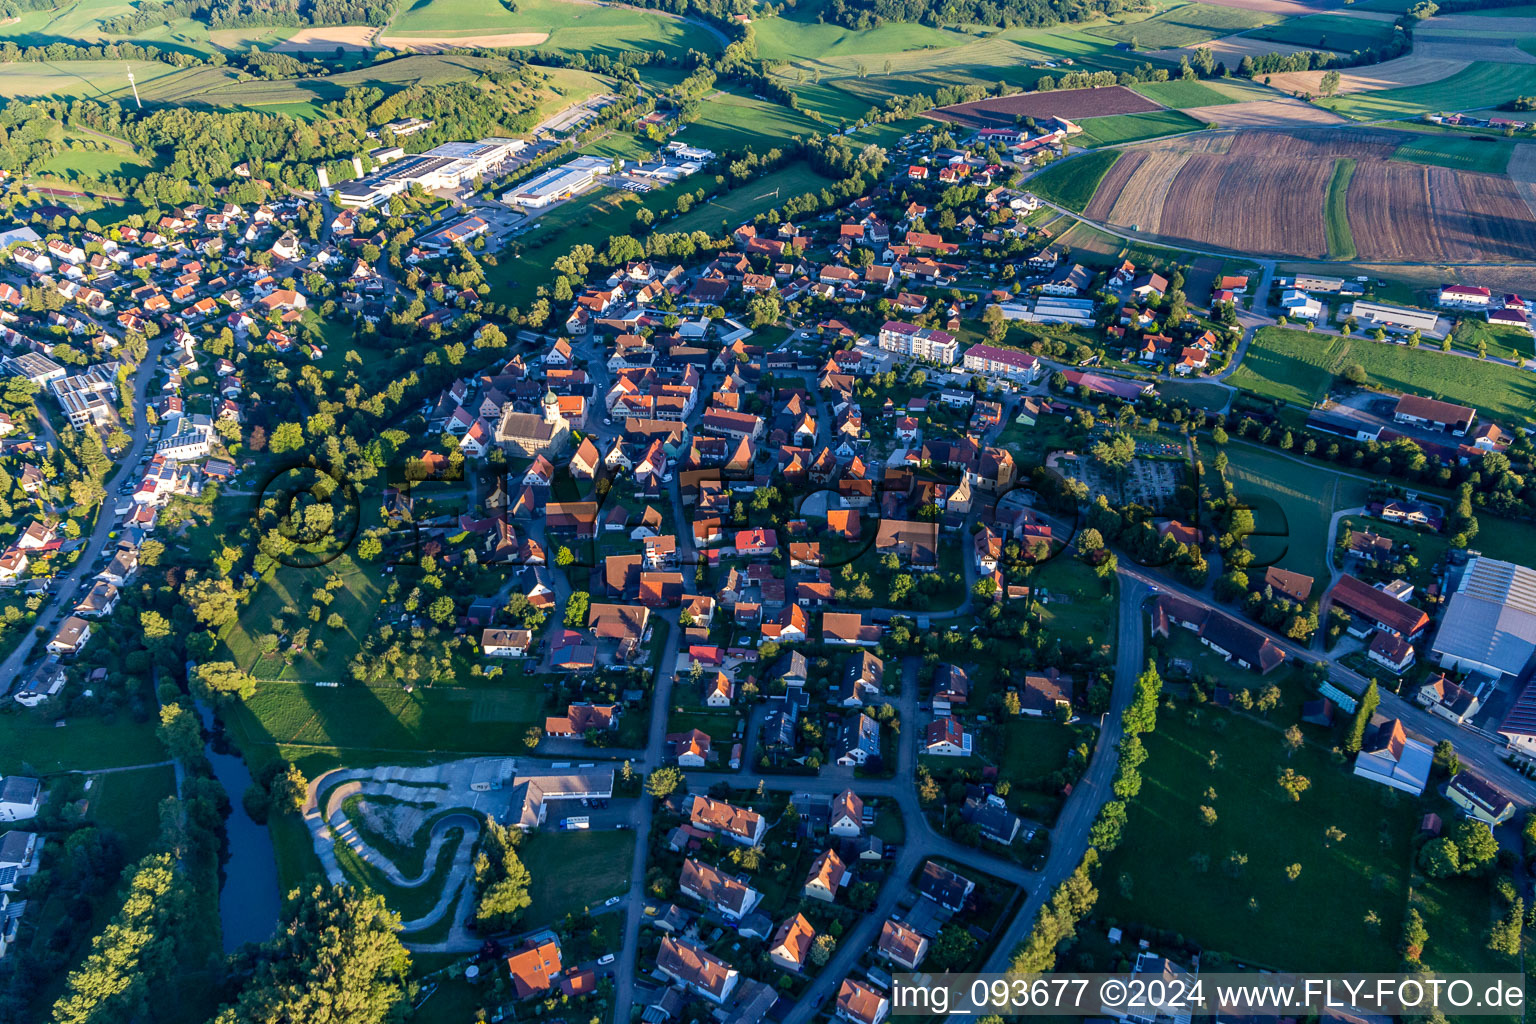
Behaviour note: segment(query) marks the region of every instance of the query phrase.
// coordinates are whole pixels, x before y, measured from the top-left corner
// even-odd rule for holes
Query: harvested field
[[[1169,187],[1160,219],[1161,234],[1197,242],[1213,242],[1241,252],[1280,252],[1318,256],[1326,253],[1326,237],[1321,214],[1332,169],[1331,163],[1307,157],[1282,156],[1277,154],[1262,160],[1234,155],[1192,154]]]
[[[1334,257],[1382,260],[1465,262],[1530,262],[1536,246],[1536,146],[1527,147],[1517,171],[1531,182],[1440,166],[1423,166],[1392,159],[1404,143],[1422,137],[1383,130],[1254,131],[1227,134],[1230,148],[1225,153],[1179,147],[1180,140],[1124,150],[1121,167],[1106,179],[1114,187],[1093,195],[1088,207],[1095,218],[1117,226],[1132,226],[1164,240],[1250,252],[1323,259],[1331,252],[1325,217],[1329,184],[1339,159],[1356,162],[1346,193],[1340,185],[1333,205]]]
[[[334,27],[314,27],[300,29],[272,49],[279,52],[300,52],[333,51],[338,47],[354,50],[367,50],[373,47],[373,38],[378,29],[371,26],[338,26]]]
[[[1346,119],[1332,112],[1292,98],[1226,104],[1185,110],[1186,114],[1199,120],[1216,124],[1222,128],[1284,127],[1293,126],[1326,125],[1345,123]]]
[[[1509,64],[1536,64],[1536,56],[1520,48],[1518,44],[1520,37],[1511,32],[1495,36],[1488,33],[1473,34],[1462,31],[1450,31],[1433,27],[1425,27],[1414,32],[1414,51],[1427,59],[1438,59],[1480,61]],[[1485,24],[1486,19],[1478,19]]]
[[[1042,117],[1059,116],[1072,119],[1131,113],[1143,113],[1162,109],[1157,105],[1125,87],[1114,87],[1024,93],[938,108],[928,113],[930,117],[974,128],[997,127],[1011,127],[1018,116]]]
[[[478,47],[496,48],[501,47],[528,47],[540,45],[550,37],[546,32],[518,32],[459,36],[382,36],[379,42],[388,48],[400,51],[427,52],[439,52],[450,49]]]
[[[1189,152],[1163,151],[1148,154],[1148,159],[1138,168],[1139,172],[1116,199],[1109,218],[1112,223],[1138,226],[1142,230],[1157,233],[1161,232],[1162,201],[1190,156]]]
[[[1299,0],[1203,0],[1216,6],[1231,7],[1246,10],[1279,14],[1291,17],[1299,17],[1334,9],[1338,5],[1306,3]]]
[[[1536,249],[1536,220],[1512,181],[1501,176],[1467,173],[1390,161],[1371,161],[1358,164],[1349,193],[1348,220],[1359,254],[1366,259],[1431,259],[1457,262],[1528,259]]]
[[[1428,84],[1447,78],[1465,69],[1471,61],[1446,58],[1427,59],[1420,51],[1411,55],[1368,67],[1342,70],[1338,94],[1391,89]],[[1270,86],[1287,93],[1318,95],[1323,71],[1280,72],[1270,76]]]
[[[1085,207],[1084,214],[1089,220],[1102,221],[1110,220],[1110,212],[1117,200],[1125,191],[1127,185],[1134,173],[1152,155],[1145,151],[1132,151],[1124,154],[1119,158],[1100,182],[1090,203]]]
[[[1517,191],[1536,217],[1536,144],[1524,143],[1515,146],[1507,167],[1507,172]]]

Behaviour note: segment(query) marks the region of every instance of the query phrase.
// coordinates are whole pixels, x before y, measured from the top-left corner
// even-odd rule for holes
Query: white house
[[[0,779],[0,821],[17,821],[30,819],[36,816],[40,807],[42,788],[38,779],[13,775]]]

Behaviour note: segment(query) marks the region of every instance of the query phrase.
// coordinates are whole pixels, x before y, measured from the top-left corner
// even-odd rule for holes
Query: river
[[[244,809],[242,797],[253,782],[244,761],[234,754],[217,752],[211,741],[205,750],[215,776],[228,794],[232,810],[226,822],[229,854],[224,870],[219,906],[225,952],[232,952],[247,942],[260,942],[272,937],[278,923],[281,898],[278,881],[275,851],[268,828],[255,822]],[[214,718],[210,710],[198,701],[197,708],[206,728],[213,730]]]

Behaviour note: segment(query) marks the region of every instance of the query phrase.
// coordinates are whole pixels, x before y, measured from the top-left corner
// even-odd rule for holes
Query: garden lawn
[[[31,710],[7,701],[6,713],[0,714],[0,775],[16,773],[45,774],[71,770],[90,770],[159,763],[169,758],[165,748],[156,736],[154,722],[136,722],[123,712],[110,719],[91,716],[61,718],[59,709],[45,704]]]
[[[1248,33],[1246,37],[1300,46],[1331,50],[1344,53],[1380,47],[1389,42],[1398,30],[1392,22],[1350,17],[1339,14],[1323,14],[1290,19],[1278,24],[1265,26]]]
[[[1307,746],[1287,760],[1279,727],[1209,709],[1197,711],[1183,704],[1159,713],[1156,731],[1144,737],[1149,757],[1142,767],[1143,787],[1131,806],[1123,843],[1105,858],[1097,914],[1183,934],[1193,943],[1260,965],[1293,970],[1395,971],[1413,836],[1422,812],[1415,800],[1353,776],[1319,747]],[[1289,766],[1312,782],[1298,803],[1291,800],[1274,781],[1282,766]],[[1234,851],[1249,857],[1238,878],[1224,868]],[[1214,827],[1202,825],[1198,807],[1210,804],[1219,815]],[[1328,847],[1324,832],[1331,826],[1343,830],[1345,839]],[[1285,869],[1292,863],[1302,866],[1297,881],[1288,881]],[[1208,857],[1208,870],[1198,870],[1194,857]],[[1211,750],[1220,756],[1216,770],[1207,765]],[[1372,912],[1380,921],[1373,927],[1365,922]],[[1213,801],[1204,794],[1208,786],[1218,793]]]
[[[1068,755],[1080,738],[1075,729],[1052,718],[1021,716],[998,724],[1000,751],[998,766],[1000,776],[1011,780],[1014,785],[1026,785],[1067,766]]]
[[[1440,81],[1395,89],[1357,93],[1314,101],[1320,105],[1357,120],[1395,119],[1443,109],[1471,110],[1503,104],[1513,96],[1536,93],[1536,65],[1476,62],[1459,72]]]
[[[1038,196],[1080,213],[1091,199],[1099,183],[1121,154],[1117,151],[1100,151],[1057,161],[1041,172],[1028,179],[1028,188]]]
[[[1142,21],[1119,25],[1097,26],[1086,29],[1087,33],[1120,42],[1134,42],[1138,48],[1153,49],[1187,46],[1278,21],[1280,17],[1275,14],[1200,3],[1192,3],[1175,7]]]
[[[1204,123],[1176,110],[1165,110],[1145,113],[1115,115],[1085,119],[1079,122],[1083,130],[1076,140],[1081,145],[1107,145],[1125,143],[1199,130],[1205,127]]]
[[[568,832],[535,832],[526,837],[518,849],[518,855],[530,873],[533,902],[518,923],[520,928],[535,928],[557,925],[568,915],[601,906],[607,898],[625,894],[629,886],[634,852],[635,832],[627,830],[573,830]]]
[[[1265,328],[1259,329],[1251,341],[1238,368],[1229,379],[1233,385],[1256,394],[1310,408],[1323,398],[1332,379],[1330,369],[1347,342],[1339,337],[1281,328]]]
[[[1090,638],[1096,643],[1111,643],[1114,639],[1115,608],[1112,589],[1096,576],[1092,568],[1064,551],[1034,571],[1028,585],[1050,592],[1054,600],[1041,606],[1040,627],[1059,635],[1085,641]]]
[[[696,729],[709,735],[714,743],[728,746],[734,736],[736,728],[741,719],[735,712],[683,711],[674,710],[669,715],[667,727],[669,733],[685,733]]]
[[[514,687],[480,682],[470,686],[417,687],[412,693],[395,686],[369,687],[351,683],[338,687],[320,687],[308,683],[260,681],[252,698],[235,708],[229,719],[244,748],[276,743],[383,751],[503,752],[520,747],[529,728],[541,724],[546,712],[542,687],[538,682],[521,680]]]

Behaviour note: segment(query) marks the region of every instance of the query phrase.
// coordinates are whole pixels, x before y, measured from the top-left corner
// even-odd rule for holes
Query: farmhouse
[[[1330,595],[1333,603],[1351,614],[1353,618],[1366,625],[1351,625],[1351,631],[1364,637],[1373,628],[1381,628],[1411,641],[1420,636],[1430,623],[1426,613],[1367,584],[1353,576],[1346,574],[1341,576]]]
[[[1464,436],[1477,416],[1475,409],[1432,399],[1409,395],[1402,395],[1394,408],[1394,422],[1448,431],[1456,436]]]

